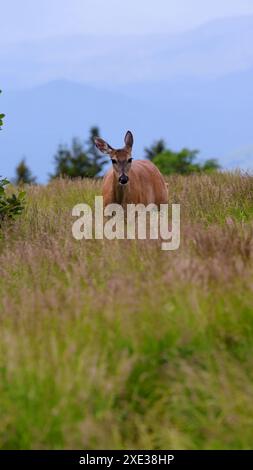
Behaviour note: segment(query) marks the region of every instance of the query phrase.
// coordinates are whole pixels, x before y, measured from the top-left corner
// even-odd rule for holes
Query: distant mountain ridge
[[[253,16],[218,19],[183,33],[173,34],[163,34],[120,36],[81,35],[66,37],[58,37],[17,44],[12,44],[0,50],[1,75],[1,86],[5,88],[13,88],[31,86],[57,79],[65,79],[95,84],[111,84],[161,80],[183,76],[212,78],[239,71],[245,70],[253,66]]]
[[[52,168],[53,156],[59,143],[69,143],[74,135],[86,140],[89,128],[93,125],[98,125],[101,129],[102,135],[115,147],[122,145],[124,132],[128,129],[132,130],[135,136],[134,158],[143,158],[143,148],[162,136],[172,148],[180,148],[184,146],[201,149],[201,157],[216,157],[227,167],[238,166],[238,157],[229,160],[226,156],[234,155],[237,150],[247,148],[244,156],[243,149],[240,154],[240,165],[246,168],[253,167],[248,149],[252,148],[253,96],[252,90],[253,70],[241,74],[231,75],[219,80],[209,81],[171,81],[159,86],[152,84],[144,86],[136,85],[117,93],[67,81],[56,81],[31,89],[14,92],[5,92],[1,99],[1,105],[6,114],[4,129],[1,133],[1,154],[4,158],[1,164],[1,172],[8,175],[12,174],[17,161],[24,155],[41,181],[45,181]]]
[[[12,45],[0,51],[1,75],[1,111],[6,113],[5,125],[1,135],[0,147],[1,157],[0,174],[12,176],[16,165],[23,155],[40,181],[46,181],[48,173],[52,171],[53,156],[59,143],[69,143],[73,136],[78,136],[85,140],[90,126],[97,125],[101,128],[102,135],[113,145],[120,147],[125,130],[131,129],[135,136],[134,157],[139,158],[143,156],[143,148],[162,136],[170,147],[177,149],[186,146],[200,149],[202,158],[217,157],[225,167],[232,168],[238,166],[248,169],[253,167],[253,47],[253,16],[216,21],[179,35],[163,35],[120,37],[71,37],[65,44],[62,37],[25,45]]]

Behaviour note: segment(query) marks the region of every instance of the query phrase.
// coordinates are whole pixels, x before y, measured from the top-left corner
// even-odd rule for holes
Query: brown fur
[[[167,188],[163,178],[157,167],[149,161],[141,160],[137,160],[132,163],[128,173],[129,181],[127,185],[121,186],[118,181],[118,176],[112,167],[104,178],[103,185],[103,190],[104,204],[105,206],[111,203],[117,203],[123,206],[131,203],[136,204],[141,203],[145,205],[152,203],[159,205],[168,202]]]
[[[118,150],[114,149],[101,139],[95,139],[95,143],[100,150],[104,153],[108,153],[114,163],[113,166],[105,176],[104,178],[102,191],[104,200],[104,206],[113,203],[121,204],[124,208],[128,204],[136,204],[141,203],[146,206],[151,203],[158,205],[168,203],[168,193],[166,184],[163,177],[158,169],[154,164],[147,160],[138,160],[131,162],[131,153],[133,142],[132,134],[128,131],[125,137],[125,147]],[[128,183],[124,185],[119,184],[119,176],[123,174],[127,175],[129,179]]]

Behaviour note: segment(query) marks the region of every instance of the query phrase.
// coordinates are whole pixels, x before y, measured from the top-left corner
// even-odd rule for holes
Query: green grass
[[[156,241],[115,241],[99,240],[75,241],[71,234],[71,210],[74,204],[82,202],[93,204],[94,196],[101,193],[101,182],[57,180],[46,187],[29,187],[25,212],[12,227],[4,227],[0,242],[0,448],[5,449],[65,449],[70,448],[109,449],[164,449],[250,449],[253,441],[253,373],[252,362],[253,340],[253,236],[253,177],[226,173],[185,177],[173,176],[168,179],[170,202],[180,202],[182,215],[181,248],[175,252],[163,252]]]

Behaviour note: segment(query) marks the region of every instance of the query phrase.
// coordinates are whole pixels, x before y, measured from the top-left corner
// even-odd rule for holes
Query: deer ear
[[[124,139],[126,147],[128,147],[132,148],[134,141],[132,133],[129,131],[128,130],[125,136],[125,139]]]
[[[95,137],[94,140],[94,142],[96,146],[102,153],[109,154],[113,151],[112,147],[108,144],[102,139],[97,137]]]

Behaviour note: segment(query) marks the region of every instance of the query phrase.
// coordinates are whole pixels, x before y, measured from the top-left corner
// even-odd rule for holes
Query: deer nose
[[[119,183],[123,185],[127,184],[127,183],[129,179],[127,175],[124,174],[120,176],[119,179]]]

